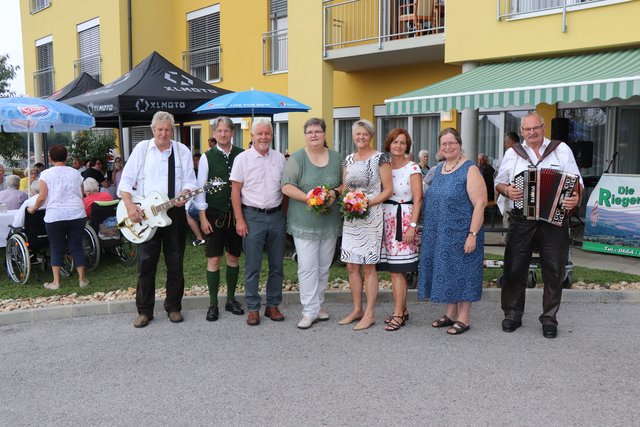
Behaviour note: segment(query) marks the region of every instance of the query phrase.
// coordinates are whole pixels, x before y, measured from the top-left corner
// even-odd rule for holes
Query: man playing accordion
[[[555,338],[557,334],[557,323],[556,315],[560,305],[569,241],[568,220],[559,225],[550,223],[542,219],[527,219],[522,210],[514,207],[514,201],[518,205],[522,205],[524,191],[514,184],[514,179],[522,172],[534,167],[538,169],[552,169],[577,176],[579,181],[571,195],[563,198],[560,203],[562,207],[570,211],[579,205],[582,182],[579,170],[572,152],[565,142],[551,141],[544,136],[545,126],[543,118],[537,113],[530,113],[522,118],[520,131],[525,140],[520,146],[510,148],[505,154],[495,181],[496,191],[508,199],[511,210],[509,214],[509,224],[504,261],[504,283],[502,288],[501,303],[506,318],[501,322],[503,331],[512,332],[521,326],[525,303],[525,294],[529,267],[534,249],[539,251],[544,286],[543,301],[543,312],[539,318],[542,325],[543,336],[547,338]]]

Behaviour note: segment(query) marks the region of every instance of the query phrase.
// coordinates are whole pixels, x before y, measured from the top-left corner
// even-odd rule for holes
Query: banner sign
[[[591,251],[613,254],[640,257],[640,175],[604,174],[591,194],[586,211],[586,221],[584,233],[583,249]]]

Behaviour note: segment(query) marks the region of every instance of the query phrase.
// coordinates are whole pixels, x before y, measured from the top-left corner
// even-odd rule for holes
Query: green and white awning
[[[409,115],[430,113],[455,109],[460,110],[468,108],[474,109],[528,105],[536,105],[540,103],[553,104],[559,102],[569,103],[576,101],[608,100],[614,98],[626,99],[640,95],[640,49],[571,56],[518,61],[503,63],[488,64],[432,85],[407,93],[385,101],[388,115]]]

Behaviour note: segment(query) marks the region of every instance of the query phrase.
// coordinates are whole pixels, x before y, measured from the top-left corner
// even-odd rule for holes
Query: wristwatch
[[[477,234],[477,232],[469,231],[468,234],[473,235],[475,237],[477,237],[478,232]]]
[[[408,225],[410,225],[410,227],[417,228],[417,224],[414,222],[412,222]]]

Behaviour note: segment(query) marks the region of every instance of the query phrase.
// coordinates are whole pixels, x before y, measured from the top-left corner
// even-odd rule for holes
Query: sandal
[[[409,309],[405,308],[403,314],[404,321],[408,320],[409,319],[409,315],[408,310]],[[386,324],[389,324],[395,316],[392,314],[384,320],[385,325]]]
[[[437,328],[447,327],[450,326],[454,325],[455,322],[448,317],[447,315],[443,315],[440,319],[434,320],[432,323],[432,327]]]
[[[452,335],[458,335],[463,333],[469,330],[470,326],[463,323],[459,321],[456,321],[448,331],[447,329],[447,334]]]
[[[387,331],[395,331],[399,330],[402,326],[404,326],[406,321],[404,316],[395,316],[393,315],[389,317],[391,317],[391,321],[386,325],[384,329]]]

